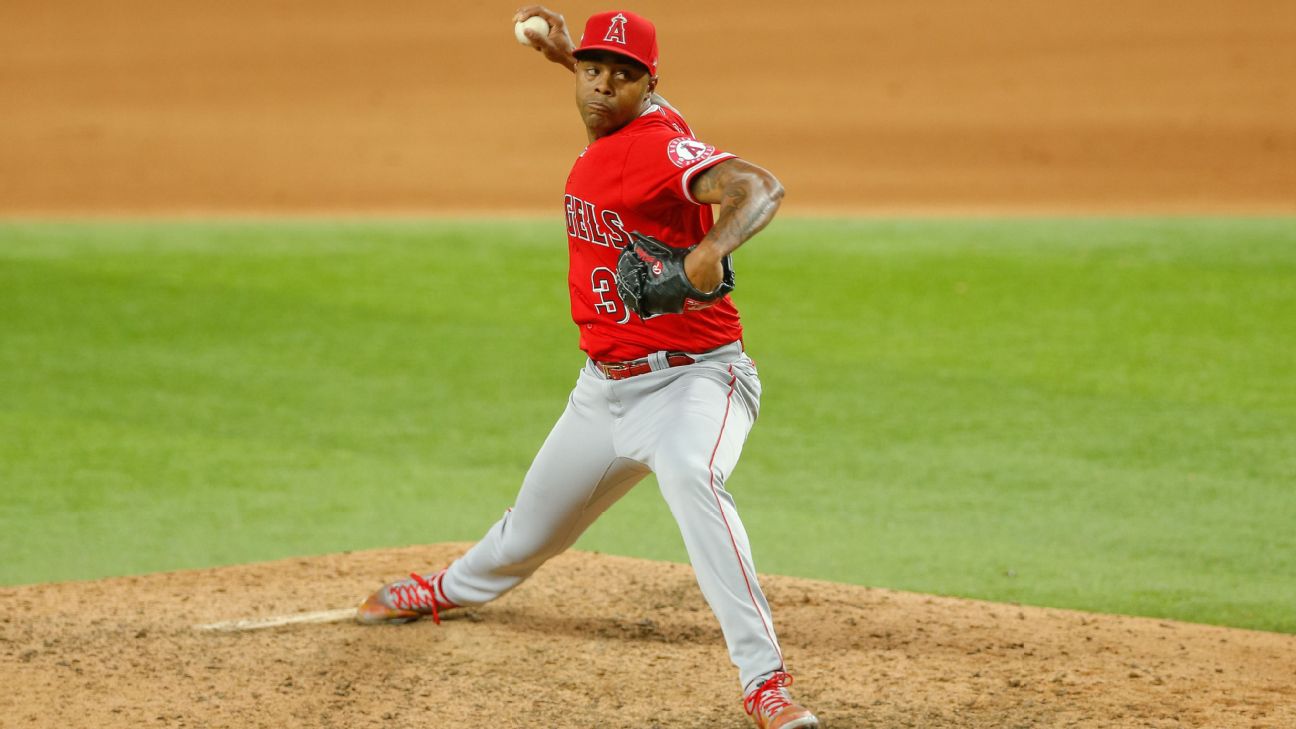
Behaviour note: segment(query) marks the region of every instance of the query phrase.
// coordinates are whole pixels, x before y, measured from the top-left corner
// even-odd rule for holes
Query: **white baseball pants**
[[[755,367],[738,342],[695,356],[695,364],[662,369],[621,380],[609,380],[591,362],[582,370],[566,408],[535,457],[513,506],[469,552],[450,566],[441,585],[447,597],[459,605],[474,606],[491,602],[526,579],[545,561],[569,548],[590,524],[651,471],[656,473],[661,492],[678,524],[702,593],[717,617],[744,689],[784,668],[768,605],[757,580],[748,539],[725,481],[737,463],[743,445],[758,412],[761,387]]]

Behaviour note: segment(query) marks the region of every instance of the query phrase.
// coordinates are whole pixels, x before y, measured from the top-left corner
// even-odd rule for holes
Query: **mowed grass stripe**
[[[762,415],[732,481],[762,570],[922,591],[1296,632],[1296,382],[1296,220],[1129,220],[778,221],[738,255],[738,301],[765,387]],[[0,224],[0,462],[0,583],[72,579],[389,545],[476,539],[510,502],[531,457],[559,412],[582,360],[568,316],[563,231],[559,222],[323,222]],[[579,548],[685,561],[677,530],[650,479],[590,530]]]

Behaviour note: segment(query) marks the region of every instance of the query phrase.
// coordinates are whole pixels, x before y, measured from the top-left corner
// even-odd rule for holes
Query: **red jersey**
[[[576,161],[566,183],[565,206],[569,253],[569,284],[573,320],[580,329],[580,347],[595,361],[635,360],[656,351],[704,352],[740,339],[742,331],[738,313],[728,295],[708,308],[642,319],[627,308],[618,296],[615,280],[618,256],[634,231],[650,235],[673,247],[687,248],[699,242],[714,223],[710,205],[698,203],[690,194],[690,182],[699,172],[734,156],[695,139],[683,118],[672,109],[654,105],[625,127],[588,145]]]

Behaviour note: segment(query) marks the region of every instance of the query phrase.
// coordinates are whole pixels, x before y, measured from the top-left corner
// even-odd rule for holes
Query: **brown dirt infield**
[[[349,607],[386,579],[448,562],[467,546],[453,543],[106,580],[0,589],[0,663],[6,688],[0,699],[4,727],[372,727],[447,726],[589,728],[747,728],[719,631],[687,566],[576,552],[557,557],[521,587],[488,607],[462,611],[438,627],[429,621],[401,626],[366,627],[347,622],[238,632],[199,632],[194,625]],[[952,599],[775,576],[763,576],[798,692],[831,728],[880,727],[1296,727],[1296,636]]]
[[[644,1],[631,4],[659,24],[662,45],[661,92],[686,113],[700,136],[776,171],[787,187],[786,212],[1296,212],[1296,4],[1288,0],[1095,0],[926,0],[915,2],[828,0],[792,5],[764,0]],[[0,215],[235,213],[496,213],[501,210],[558,213],[566,171],[585,143],[571,99],[570,76],[514,43],[509,22],[515,3],[387,0],[377,5],[349,0],[116,0],[110,3],[4,0],[0,16]],[[607,3],[580,1],[556,5],[576,22]]]

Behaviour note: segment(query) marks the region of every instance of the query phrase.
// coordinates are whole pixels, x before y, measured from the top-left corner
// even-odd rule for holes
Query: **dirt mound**
[[[402,626],[363,627],[346,621],[229,632],[195,630],[199,624],[345,608],[387,579],[445,563],[464,551],[465,545],[435,545],[97,581],[0,589],[0,665],[4,686],[0,707],[5,726],[374,727],[470,725],[496,727],[747,727],[719,632],[687,566],[584,553],[567,553],[544,567],[535,578],[489,607],[459,611],[439,627],[428,621]],[[1296,636],[941,598],[769,575],[764,579],[800,697],[817,709],[828,727],[1296,727]]]

